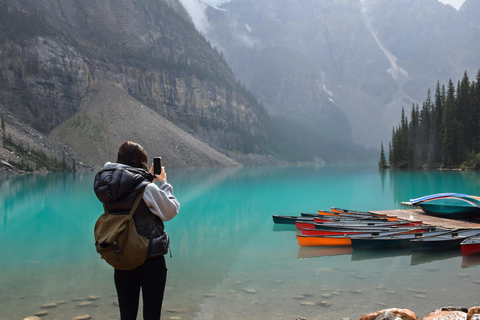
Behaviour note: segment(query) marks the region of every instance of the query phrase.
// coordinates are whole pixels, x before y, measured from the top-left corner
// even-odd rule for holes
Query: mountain
[[[108,142],[120,143],[137,137],[142,139],[156,135],[159,140],[165,132],[151,123],[152,119],[165,126],[172,137],[169,142],[180,146],[188,140],[187,146],[208,144],[210,149],[204,151],[217,159],[213,162],[194,152],[196,156],[182,159],[169,156],[178,162],[170,166],[231,165],[237,163],[223,158],[228,151],[265,152],[262,142],[269,137],[264,128],[268,115],[251,93],[238,83],[223,58],[194,27],[188,15],[177,0],[96,1],[54,0],[5,0],[0,3],[0,111],[9,131],[3,131],[4,137],[14,132],[33,132],[39,137],[33,145],[24,137],[14,134],[12,139],[18,136],[17,147],[23,143],[60,157],[66,157],[68,163],[75,157],[86,165],[97,165],[113,158],[104,152],[120,145],[104,146]],[[62,125],[62,130],[81,118],[96,121],[90,139],[82,140],[79,131],[69,131],[69,135],[51,133]],[[51,149],[40,141],[49,138],[64,142],[72,150],[69,154]],[[145,123],[145,114],[131,110],[129,115],[124,106],[141,104],[157,115]],[[162,147],[169,148],[166,141],[162,146],[161,142],[150,150],[156,155],[161,155]],[[97,96],[110,98],[109,103],[90,103]],[[136,126],[138,131],[155,131],[144,135],[132,135],[132,126]],[[124,123],[115,121],[119,111],[127,113]],[[29,130],[17,130],[13,124],[20,124]],[[108,140],[107,134],[115,133],[119,136]],[[151,145],[153,141],[139,140],[142,144]],[[111,95],[112,87],[120,91]],[[92,104],[96,107],[95,113],[89,108]],[[178,136],[173,126],[182,131]],[[7,155],[0,160],[8,163]],[[106,130],[99,133],[94,130]]]
[[[222,53],[238,79],[255,94],[271,114],[316,123],[324,136],[334,136],[339,142],[353,139],[355,143],[378,148],[381,142],[390,141],[392,128],[398,124],[403,107],[408,113],[413,103],[423,103],[429,89],[434,90],[438,81],[442,84],[462,78],[465,71],[474,76],[480,67],[480,30],[478,20],[480,0],[467,0],[458,12],[453,7],[444,5],[436,0],[302,0],[232,0],[214,7],[208,7],[207,13],[209,24],[205,35]]]

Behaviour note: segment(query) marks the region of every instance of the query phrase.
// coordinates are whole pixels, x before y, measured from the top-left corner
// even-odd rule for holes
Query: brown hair
[[[131,167],[142,168],[148,171],[147,166],[147,156],[145,151],[143,147],[139,144],[131,141],[128,141],[121,145],[118,151],[117,158],[117,163],[119,163],[131,166]]]

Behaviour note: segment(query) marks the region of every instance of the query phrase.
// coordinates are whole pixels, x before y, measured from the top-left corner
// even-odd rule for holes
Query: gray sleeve
[[[171,219],[177,215],[180,209],[180,205],[178,201],[173,194],[173,190],[172,186],[165,181],[161,181],[158,186],[154,183],[148,184],[143,195],[143,199],[149,208],[152,213],[160,217],[162,221],[167,221]]]

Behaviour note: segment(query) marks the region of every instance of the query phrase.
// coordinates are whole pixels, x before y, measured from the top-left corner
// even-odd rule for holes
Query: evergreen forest
[[[382,143],[379,164],[379,168],[438,169],[480,169],[480,69],[476,77],[476,81],[470,81],[466,71],[461,81],[455,86],[451,79],[446,87],[438,82],[433,99],[429,89],[427,96],[421,107],[417,104],[413,104],[410,113],[410,119],[406,116],[404,108],[402,111],[400,124],[392,129],[392,137],[389,147],[388,161]]]

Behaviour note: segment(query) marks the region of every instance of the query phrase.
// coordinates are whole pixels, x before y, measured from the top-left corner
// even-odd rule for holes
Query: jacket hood
[[[102,203],[108,203],[113,202],[121,198],[132,190],[140,187],[139,184],[146,185],[153,180],[153,175],[143,169],[130,167],[122,164],[114,163],[107,163],[102,170],[96,174],[94,184],[94,190],[97,197]]]

